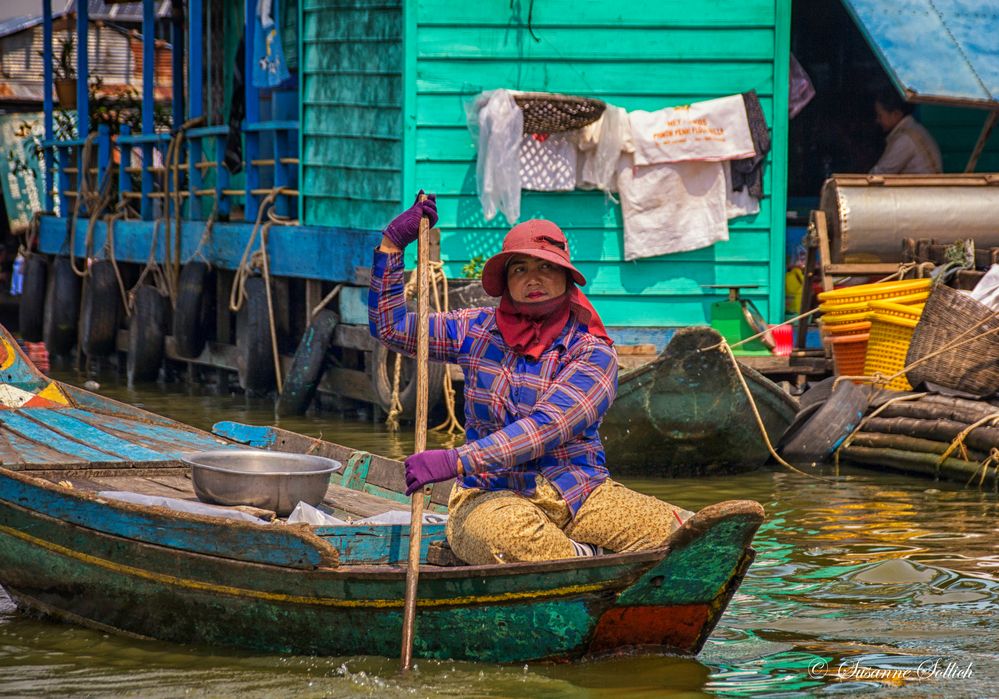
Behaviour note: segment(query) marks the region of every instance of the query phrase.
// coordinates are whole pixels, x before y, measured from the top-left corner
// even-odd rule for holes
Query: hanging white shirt
[[[633,156],[621,156],[618,172],[618,188],[624,221],[624,259],[629,260],[703,248],[728,239],[726,181],[723,165],[719,162],[696,161],[635,166]]]
[[[628,113],[635,146],[635,164],[640,165],[697,160],[704,161],[716,161],[747,158],[756,155],[742,95],[734,95],[726,97],[663,109],[653,112],[638,110]]]

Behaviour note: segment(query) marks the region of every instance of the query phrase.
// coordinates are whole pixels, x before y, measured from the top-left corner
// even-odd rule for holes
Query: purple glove
[[[406,495],[408,496],[418,491],[425,485],[448,480],[457,476],[458,470],[458,458],[457,451],[453,449],[447,450],[430,450],[412,455],[405,459],[405,473],[407,486]]]
[[[402,250],[410,243],[417,240],[421,218],[425,215],[429,218],[430,227],[435,225],[438,219],[434,194],[430,194],[424,201],[420,202],[418,194],[417,200],[411,207],[393,219],[383,231],[383,235]],[[421,189],[419,195],[424,193]]]

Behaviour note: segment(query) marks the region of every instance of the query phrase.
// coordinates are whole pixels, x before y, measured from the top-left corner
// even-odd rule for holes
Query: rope
[[[125,287],[125,284],[116,260],[114,249],[114,225],[116,221],[127,217],[127,209],[121,208],[113,215],[108,217],[106,225],[107,230],[105,247],[108,258],[112,265],[116,278],[117,284],[126,314],[126,318],[131,317],[131,311],[128,292]]]
[[[729,358],[749,404],[766,447],[771,456],[780,464],[791,471],[803,476],[829,483],[835,483],[835,481],[802,471],[786,461],[777,453],[771,442],[755,401],[735,356],[727,342],[723,341],[720,345]]]
[[[40,228],[41,216],[52,213],[53,212],[34,211],[23,240],[25,241],[19,246],[18,253],[26,259],[33,255],[40,232]]]
[[[143,269],[138,279],[129,292],[129,301],[126,307],[128,313],[134,305],[134,299],[136,291],[142,284],[147,274],[152,274],[154,280],[154,284],[161,292],[165,292],[165,280],[162,271],[155,260],[156,243],[157,233],[161,220],[156,220],[153,227],[151,237],[150,251],[146,266]]]
[[[269,215],[269,210],[278,196],[284,192],[284,188],[273,188],[260,203],[254,227],[248,240],[238,267],[230,294],[229,309],[237,313],[242,307],[246,298],[245,283],[254,268],[261,268],[264,280],[267,304],[271,346],[274,365],[277,390],[279,394],[283,391],[283,382],[280,356],[278,351],[277,334],[273,305],[269,266],[269,258],[266,247],[270,228],[274,225],[297,225],[296,221],[283,217]],[[259,231],[260,235],[259,249],[251,255],[250,253]],[[268,221],[262,224],[264,214],[268,214]]]
[[[976,428],[995,421],[999,416],[999,411],[972,423],[960,432],[956,436],[935,464],[936,474],[939,475],[939,469],[950,455],[960,447],[962,450],[962,456],[967,460],[967,453],[964,441],[968,434]]]
[[[443,422],[430,430],[452,436],[464,433],[464,429],[455,413],[456,395],[449,372],[445,370],[442,381],[442,390],[447,416]],[[435,313],[448,312],[448,281],[443,269],[443,263],[439,261],[430,261],[430,279],[432,290]],[[398,431],[403,410],[400,397],[401,371],[402,356],[397,353],[395,359],[390,406],[385,425],[390,432]],[[414,269],[404,287],[404,296],[408,298],[415,292],[417,275]]]
[[[310,312],[310,322],[313,321],[320,311],[324,309],[339,293],[344,286],[344,283],[338,283]]]
[[[258,255],[262,263],[263,276],[264,280],[268,313],[271,347],[274,366],[277,391],[280,395],[283,390],[282,370],[278,348],[276,327],[271,290],[269,267],[269,259],[266,248],[269,231],[274,222],[270,219],[264,226],[261,232],[261,239],[260,250],[254,257]]]
[[[279,188],[275,189],[266,195],[259,206],[255,223],[236,271],[232,287],[230,291],[229,308],[231,312],[237,312],[241,309],[246,297],[245,290],[245,282],[253,268],[250,253],[259,231],[267,208],[272,204],[280,192]]]
[[[917,393],[898,396],[890,399],[859,421],[857,427],[847,436],[836,450],[834,454],[834,463],[837,469],[839,468],[841,451],[849,446],[852,442],[854,438],[868,423],[872,419],[880,414],[890,406],[896,403],[915,400],[928,395],[927,393]],[[834,389],[836,384],[834,380]]]
[[[88,213],[88,222],[85,240],[85,260],[92,256],[93,234],[96,223],[103,211],[110,204],[113,181],[110,165],[106,170],[104,178],[99,184],[99,189],[95,191],[90,175],[90,166],[93,159],[93,142],[98,136],[98,132],[91,132],[85,140],[82,152],[78,162],[78,190],[70,223],[69,252],[72,271],[81,279],[89,276],[89,265],[85,262],[81,268],[77,268],[75,252],[76,226],[81,206],[86,206]]]
[[[442,384],[442,391],[447,415],[444,421],[431,429],[431,431],[446,434],[451,437],[464,433],[464,428],[457,418],[455,411],[455,392],[449,371],[444,370]],[[443,262],[430,262],[432,272],[430,276],[433,291],[433,295],[436,312],[449,312],[448,287],[448,280],[443,271]],[[438,290],[438,280],[441,281],[442,288]]]
[[[984,484],[985,479],[989,466],[994,466],[997,472],[994,481],[999,490],[999,449],[993,447],[986,458],[980,463],[981,471],[978,486],[980,489]],[[966,483],[966,488],[974,479],[977,472],[970,477]]]
[[[729,347],[734,348],[762,337],[771,333],[774,328],[792,324],[800,320],[810,316],[818,312],[820,308],[816,307],[810,311],[799,315],[775,325],[769,327],[761,332],[739,341],[735,343],[730,344]],[[714,345],[700,349],[699,351],[707,351],[721,348],[727,341],[724,340]]]
[[[386,418],[386,426],[389,432],[394,433],[400,429],[400,423],[399,418],[402,414],[403,408],[401,404],[400,394],[401,372],[402,355],[396,352],[395,356],[393,386],[392,395],[390,403],[390,409]]]
[[[183,122],[177,130],[173,132],[168,146],[162,182],[162,189],[165,194],[164,205],[164,217],[166,224],[166,229],[164,262],[165,276],[172,305],[176,305],[180,268],[180,252],[182,233],[182,195],[180,189],[180,168],[183,146],[187,130],[204,122],[204,115]],[[170,214],[171,200],[173,204],[174,216],[172,241],[170,234]],[[173,187],[170,187],[171,179]]]

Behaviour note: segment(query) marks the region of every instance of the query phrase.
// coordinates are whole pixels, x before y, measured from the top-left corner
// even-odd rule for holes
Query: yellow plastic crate
[[[864,373],[869,376],[879,371],[882,375],[892,376],[904,368],[906,357],[913,332],[918,322],[918,317],[902,317],[883,312],[888,309],[872,311],[871,327],[864,366]],[[904,391],[912,388],[903,373],[886,384],[889,389]]]
[[[819,293],[818,298],[823,306],[849,304],[906,296],[921,292],[928,292],[933,283],[930,278],[868,284],[841,288]]]
[[[925,304],[921,304],[905,305],[893,301],[874,301],[870,303],[872,313],[868,315],[879,314],[883,316],[890,316],[908,321],[918,322]]]

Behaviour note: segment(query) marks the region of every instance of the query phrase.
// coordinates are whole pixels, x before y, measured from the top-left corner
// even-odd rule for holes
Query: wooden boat
[[[769,454],[736,371],[728,354],[717,348],[723,337],[709,327],[692,327],[678,330],[661,354],[654,361],[620,374],[617,398],[605,416],[600,431],[612,473],[666,476],[685,476],[759,467],[767,461]],[[772,444],[776,444],[797,413],[797,401],[760,373],[740,364],[741,372],[749,387]]]
[[[179,511],[176,505],[197,502],[182,454],[207,449],[254,447],[335,457],[344,465],[325,493],[327,512],[352,520],[388,510],[407,510],[401,463],[275,428],[219,423],[211,434],[52,380],[37,373],[6,331],[0,328],[0,457],[0,582],[21,610],[128,636],[277,653],[399,655],[409,525],[347,524],[327,527],[267,521],[273,513],[243,508],[244,521]],[[424,525],[414,653],[418,657],[499,662],[570,659],[638,647],[686,655],[697,654],[733,595],[754,557],[750,542],[764,515],[759,503],[733,500],[696,512],[661,549],[536,563],[472,566],[446,559],[444,524]],[[445,511],[449,484],[437,484],[428,502],[430,510]],[[120,491],[161,497],[158,506],[121,500]],[[217,508],[230,516],[237,508]]]

